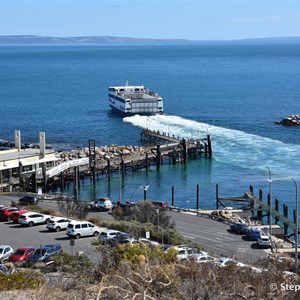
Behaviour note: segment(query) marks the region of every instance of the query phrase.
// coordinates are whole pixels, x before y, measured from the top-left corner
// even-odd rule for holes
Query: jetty
[[[249,191],[240,197],[219,197],[218,184],[216,187],[216,209],[219,209],[220,206],[224,208],[226,202],[237,203],[242,204],[244,211],[251,211],[252,218],[256,219],[261,222],[263,218],[267,217],[267,223],[270,224],[278,225],[280,224],[283,228],[283,237],[289,238],[294,235],[297,230],[296,227],[296,217],[295,208],[293,211],[293,220],[289,220],[288,206],[285,204],[282,205],[282,212],[280,212],[278,199],[274,199],[274,206],[270,209],[271,200],[269,193],[267,196],[267,200],[266,204],[263,200],[263,192],[260,188],[258,197],[254,195],[254,189],[252,185],[250,185]],[[279,235],[281,235],[282,230],[278,230]],[[277,234],[273,232],[275,236]],[[292,231],[290,233],[289,229]],[[299,234],[299,227],[298,232]]]
[[[212,159],[212,144],[210,135],[200,139],[195,139],[175,137],[163,132],[146,129],[141,132],[141,140],[145,146],[117,146],[113,145],[109,146],[96,147],[95,140],[90,139],[88,142],[88,148],[65,151],[60,153],[46,149],[46,138],[45,133],[40,133],[40,145],[41,151],[37,149],[34,157],[32,156],[25,160],[23,152],[29,153],[31,149],[21,150],[21,133],[18,131],[14,132],[16,137],[15,143],[16,147],[15,151],[9,150],[0,152],[0,191],[36,192],[41,187],[46,194],[49,189],[60,187],[62,192],[67,182],[74,181],[74,193],[75,199],[78,199],[78,193],[80,186],[80,180],[88,176],[92,178],[93,184],[99,176],[105,176],[109,181],[114,172],[118,172],[120,176],[125,176],[127,171],[133,172],[140,169],[148,169],[154,165],[158,171],[162,164],[186,164],[189,160],[204,157],[208,159]],[[1,163],[1,154],[4,160]],[[22,168],[26,165],[26,169]]]

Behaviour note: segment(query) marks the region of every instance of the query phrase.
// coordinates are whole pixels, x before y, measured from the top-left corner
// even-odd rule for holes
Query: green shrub
[[[54,261],[53,267],[55,267],[64,271],[75,272],[82,271],[87,269],[93,266],[93,264],[86,255],[83,255],[73,256],[64,252],[62,252],[52,257],[53,263]]]
[[[177,252],[166,253],[160,248],[156,246],[150,247],[146,245],[140,244],[122,244],[118,246],[117,250],[118,254],[118,262],[119,264],[131,262],[132,263],[151,262],[157,264],[169,262],[173,262],[176,260],[176,256]]]
[[[9,275],[0,275],[0,291],[11,290],[12,290],[19,289],[17,290],[26,289],[35,289],[41,286],[44,282],[39,273],[31,270],[22,271]]]

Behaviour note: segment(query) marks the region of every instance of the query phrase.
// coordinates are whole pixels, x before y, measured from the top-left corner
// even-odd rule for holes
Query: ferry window
[[[119,90],[123,92],[124,90],[125,89],[121,89]]]

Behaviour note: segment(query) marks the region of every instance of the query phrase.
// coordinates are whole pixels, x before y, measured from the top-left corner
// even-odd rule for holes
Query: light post
[[[149,185],[146,185],[139,187],[144,190],[144,201],[146,201],[147,197],[147,191],[149,187]]]
[[[269,233],[271,241],[272,244],[272,237],[271,239],[272,235],[272,194],[271,196],[272,190],[272,180],[271,171],[269,167],[268,166],[264,166],[268,169],[269,173],[269,180],[268,178],[269,186],[269,197],[270,201],[269,206]]]
[[[295,273],[298,274],[298,221],[298,186],[297,182],[294,178],[290,177],[284,177],[286,178],[281,178],[269,179],[268,181],[272,183],[273,181],[288,180],[292,180],[295,186],[295,228],[294,232],[295,238]]]

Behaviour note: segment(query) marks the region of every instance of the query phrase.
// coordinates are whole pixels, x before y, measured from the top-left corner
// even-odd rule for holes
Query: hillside
[[[138,38],[126,37],[104,36],[92,36],[70,37],[51,37],[47,36],[25,35],[9,35],[7,36],[0,36],[0,44],[57,44],[55,45],[62,44],[101,44],[136,43],[186,43],[191,41],[182,39],[156,39]]]

